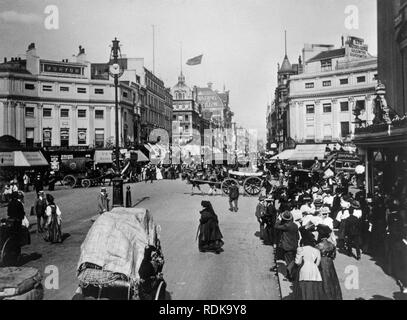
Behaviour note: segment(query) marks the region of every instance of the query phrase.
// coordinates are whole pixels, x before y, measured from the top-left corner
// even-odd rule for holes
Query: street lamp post
[[[116,173],[117,176],[113,179],[113,207],[118,206],[124,206],[123,191],[123,179],[120,178],[120,151],[119,128],[119,122],[118,99],[118,78],[122,75],[123,71],[120,66],[118,62],[120,51],[119,41],[116,37],[112,42],[111,57],[110,62],[114,62],[109,66],[109,71],[110,75],[114,77],[115,95],[115,151]]]

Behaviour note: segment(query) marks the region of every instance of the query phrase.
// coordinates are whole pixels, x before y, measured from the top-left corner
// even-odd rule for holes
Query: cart
[[[265,176],[264,172],[237,171],[228,171],[228,178],[224,179],[221,185],[222,192],[228,195],[229,193],[229,187],[233,184],[242,185],[246,195],[255,196],[260,194]]]
[[[98,217],[89,231],[85,240],[81,246],[81,252],[76,273],[80,284],[73,299],[97,299],[120,300],[164,300],[166,295],[166,284],[164,280],[162,270],[164,261],[159,238],[160,227],[154,223],[152,215],[144,208],[127,208],[117,207]]]
[[[21,225],[20,221],[8,218],[9,219],[2,219],[0,223],[0,266],[4,267],[9,266],[16,266],[20,257],[21,251],[21,247],[25,245],[29,244],[29,238],[28,229]]]

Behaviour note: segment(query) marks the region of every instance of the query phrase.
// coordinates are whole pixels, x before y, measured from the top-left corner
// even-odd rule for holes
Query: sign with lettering
[[[82,67],[72,66],[67,65],[63,65],[48,63],[44,63],[43,66],[43,72],[57,73],[70,74],[81,75],[82,73]]]
[[[349,50],[349,55],[354,57],[363,58],[367,56],[368,46],[369,45],[364,44],[364,39],[355,37],[348,37],[347,39],[347,43],[349,47],[350,51]]]
[[[0,152],[0,166],[14,166],[14,153],[12,152]]]

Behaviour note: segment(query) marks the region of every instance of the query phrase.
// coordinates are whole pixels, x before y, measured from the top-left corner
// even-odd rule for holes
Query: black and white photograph
[[[0,1],[0,235],[0,305],[7,300],[158,300],[151,306],[156,319],[210,318],[215,315],[244,320],[257,309],[253,301],[310,300],[407,300],[407,0],[8,0]]]

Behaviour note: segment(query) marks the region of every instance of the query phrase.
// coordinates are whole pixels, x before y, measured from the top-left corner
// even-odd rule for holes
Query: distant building
[[[43,59],[37,55],[35,44],[31,43],[24,58],[19,57],[4,61],[0,66],[0,135],[10,135],[21,141],[23,145],[52,148],[53,147],[74,147],[87,148],[91,147],[102,148],[111,142],[115,142],[115,109],[114,88],[112,78],[92,78],[91,63],[86,60],[85,48],[79,47],[79,53],[72,59],[65,59],[58,61]],[[135,103],[138,99],[136,84],[129,82],[119,82],[119,119],[120,145],[124,147],[132,145],[135,140],[134,128],[135,119],[134,115]]]
[[[304,71],[297,75],[290,74],[288,96],[289,112],[287,120],[287,128],[289,137],[297,143],[328,143],[341,141],[351,142],[355,127],[365,126],[371,123],[373,119],[373,102],[375,90],[377,83],[377,58],[370,55],[367,50],[368,48],[363,39],[352,37],[348,37],[341,48],[336,49],[329,45],[305,45],[303,52],[304,57],[309,59],[305,60]],[[313,47],[316,51],[312,54]]]

